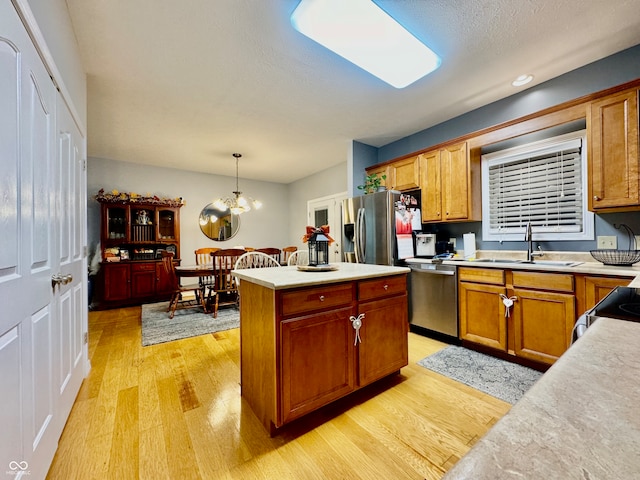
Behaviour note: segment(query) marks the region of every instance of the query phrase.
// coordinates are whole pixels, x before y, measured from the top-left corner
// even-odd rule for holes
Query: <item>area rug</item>
[[[511,404],[515,404],[522,396],[540,377],[542,373],[532,369],[458,346],[449,346],[419,361],[419,365],[446,376]]]
[[[192,308],[175,311],[174,319],[170,319],[167,310],[168,302],[142,305],[142,345],[147,346],[201,335],[235,328],[239,328],[239,311],[235,308],[219,308],[217,318],[213,318],[212,314],[205,314],[201,308]]]

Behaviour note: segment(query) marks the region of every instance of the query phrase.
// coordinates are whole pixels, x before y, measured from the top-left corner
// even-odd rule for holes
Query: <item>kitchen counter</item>
[[[640,471],[640,354],[640,323],[600,317],[586,332],[543,376],[522,398],[443,478],[447,480],[460,479],[579,479],[601,480],[637,478]]]
[[[544,271],[563,272],[609,276],[618,276],[634,278],[640,274],[640,266],[625,266],[625,267],[605,265],[599,262],[593,261],[572,260],[570,257],[565,260],[541,260],[530,263],[522,263],[517,260],[510,262],[502,258],[497,257],[499,261],[495,262],[486,261],[481,258],[476,260],[450,259],[442,261],[443,264],[472,267],[511,269]],[[409,264],[434,263],[432,259],[411,258],[404,260]],[[571,265],[562,265],[566,261],[571,262]]]
[[[338,270],[328,271],[299,271],[296,266],[291,266],[276,268],[264,268],[235,270],[231,273],[239,279],[252,282],[271,289],[276,290],[333,283],[401,274],[410,272],[410,268],[402,267],[350,263],[334,263]]]

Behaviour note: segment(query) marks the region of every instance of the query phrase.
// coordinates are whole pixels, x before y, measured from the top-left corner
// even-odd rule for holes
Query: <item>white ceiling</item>
[[[351,139],[378,147],[517,92],[509,83],[522,72],[535,74],[534,85],[624,49],[640,43],[640,11],[637,0],[375,0],[383,8],[442,57],[442,66],[430,75],[398,91],[309,40],[291,27],[289,17],[299,1],[295,0],[67,0],[88,81],[88,156],[232,176],[236,175],[232,152],[241,152],[240,177],[288,183],[345,161]]]

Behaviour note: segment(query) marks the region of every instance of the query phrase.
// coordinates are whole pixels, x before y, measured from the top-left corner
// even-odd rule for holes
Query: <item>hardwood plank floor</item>
[[[272,439],[240,396],[239,329],[146,347],[141,346],[140,307],[89,312],[89,353],[92,369],[82,386],[60,441],[48,478],[53,479],[305,479],[438,479],[509,409],[510,405],[417,365],[418,360],[445,347],[442,342],[409,333],[409,364],[399,374],[382,380],[291,424]]]

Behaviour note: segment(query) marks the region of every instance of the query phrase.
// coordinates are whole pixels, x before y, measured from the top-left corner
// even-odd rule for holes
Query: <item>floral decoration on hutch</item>
[[[161,206],[176,207],[182,207],[186,203],[182,197],[171,198],[165,197],[161,197],[147,193],[143,195],[133,192],[121,192],[116,189],[106,192],[101,188],[94,198],[99,202],[104,203],[112,203],[116,204],[121,203],[132,203],[149,204]]]

